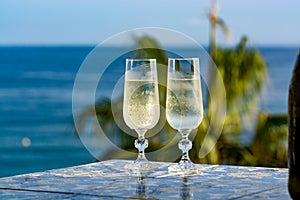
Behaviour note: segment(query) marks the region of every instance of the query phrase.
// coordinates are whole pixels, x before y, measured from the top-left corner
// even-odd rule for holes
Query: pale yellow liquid
[[[193,129],[198,127],[202,120],[203,116],[203,111],[202,94],[200,82],[200,78],[181,79],[177,79],[169,78],[168,80],[168,84],[166,108],[166,114],[167,120],[171,126],[175,129]]]
[[[157,123],[159,119],[160,113],[159,101],[158,90],[157,82],[149,80],[125,80],[123,112],[123,116],[126,124],[132,129],[150,129],[154,127]]]

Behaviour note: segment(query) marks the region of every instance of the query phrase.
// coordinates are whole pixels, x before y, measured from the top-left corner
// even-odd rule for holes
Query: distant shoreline
[[[0,48],[93,48],[97,47],[97,44],[0,44]],[[300,44],[298,45],[285,44],[279,45],[275,44],[271,44],[269,45],[251,45],[248,47],[252,47],[256,49],[300,49]],[[196,47],[186,46],[166,46],[166,47],[174,49],[189,49],[194,48]],[[111,46],[101,46],[104,48],[124,48],[129,46],[117,46],[113,45]],[[208,45],[201,45],[206,49],[208,49]],[[221,46],[219,47],[230,48],[234,48],[234,46],[230,47]]]

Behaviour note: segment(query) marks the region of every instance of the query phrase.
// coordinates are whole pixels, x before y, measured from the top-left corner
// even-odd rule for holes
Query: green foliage
[[[256,160],[256,165],[260,166],[281,167],[287,167],[287,147],[288,133],[287,118],[287,114],[270,115],[266,113],[261,113],[259,117],[255,137],[250,147],[251,147],[254,156]]]
[[[168,57],[166,53],[162,48],[158,42],[156,40],[149,36],[145,35],[145,36],[138,37],[134,36],[135,46],[136,52],[135,50],[134,57],[137,58],[155,58],[157,62],[157,63],[167,65],[168,61]]]
[[[197,153],[200,149],[200,145],[203,141],[203,136],[207,131],[208,126],[211,113],[210,106],[216,104],[219,98],[209,99],[209,104],[208,113],[203,122],[200,126],[194,143],[195,148],[191,152],[197,162],[207,162],[217,164],[221,163],[245,165],[253,165],[254,160],[250,149],[241,145],[240,136],[239,138],[242,128],[242,123],[244,115],[256,114],[251,111],[258,106],[258,98],[266,76],[266,67],[262,58],[258,51],[246,47],[247,38],[243,37],[235,48],[231,49],[224,49],[218,48],[213,57],[216,65],[222,77],[226,92],[227,114],[226,112],[225,122],[221,136],[218,140],[213,150],[208,155],[206,158],[199,158]],[[214,82],[214,74],[210,74],[211,82],[214,93],[218,94],[220,85]],[[214,140],[215,136],[211,135],[211,140]],[[252,123],[255,124],[254,120]]]
[[[243,37],[238,44],[235,49],[217,49],[217,52],[214,61],[218,68],[222,76],[225,85],[227,100],[227,104],[228,112],[237,112],[243,114],[251,112],[252,108],[257,106],[258,100],[259,95],[267,73],[265,64],[263,59],[259,52],[255,49],[246,47],[247,39],[246,37]]]

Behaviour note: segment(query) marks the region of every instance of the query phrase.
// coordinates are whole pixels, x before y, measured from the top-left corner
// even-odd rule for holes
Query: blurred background
[[[72,113],[72,91],[76,74],[85,58],[97,44],[117,33],[131,29],[145,27],[158,27],[172,29],[186,34],[205,47],[217,65],[223,77],[227,94],[227,116],[222,134],[212,152],[204,158],[199,157],[199,148],[210,119],[209,112],[205,117],[195,136],[191,159],[197,163],[203,163],[282,167],[287,167],[287,99],[289,83],[300,42],[300,29],[298,25],[300,1],[293,1],[252,0],[241,1],[235,0],[220,1],[206,0],[193,0],[184,3],[178,0],[170,1],[144,1],[132,0],[128,1],[114,0],[107,1],[87,0],[46,0],[42,1],[34,0],[21,1],[15,0],[1,0],[0,5],[0,177],[82,164],[110,158],[126,157],[126,155],[111,154],[96,158],[89,153],[81,142],[75,129]],[[166,36],[159,42],[149,34],[134,39],[136,47],[142,47],[150,44],[155,49],[168,45],[193,54],[193,50],[186,44]],[[117,130],[111,117],[111,105],[110,96],[98,99],[96,107],[99,123],[112,124],[107,126],[107,131],[113,130],[117,138],[121,131]],[[147,50],[143,52],[134,52],[138,55],[159,57],[161,63],[165,63],[169,52]],[[124,136],[117,145],[134,152],[132,138]],[[159,138],[154,138],[152,148],[158,148],[162,145]],[[172,132],[167,123],[162,132]],[[88,109],[81,112],[85,113],[83,122],[89,114]],[[205,110],[210,111],[210,99]],[[114,76],[108,72],[105,76]],[[118,48],[117,42],[113,48]],[[110,53],[105,48],[104,53]],[[90,125],[87,119],[86,126]]]

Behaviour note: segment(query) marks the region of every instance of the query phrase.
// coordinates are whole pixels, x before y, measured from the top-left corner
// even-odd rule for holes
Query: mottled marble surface
[[[3,178],[0,179],[0,199],[243,199],[290,199],[287,189],[287,179],[288,173],[287,169],[243,167],[237,166],[196,165],[199,169],[198,173],[188,176],[184,176],[181,174],[172,174],[168,173],[168,167],[171,163],[155,163],[156,169],[147,173],[146,177],[142,177],[125,169],[124,166],[133,161],[117,160],[112,160],[61,169],[52,170]]]

